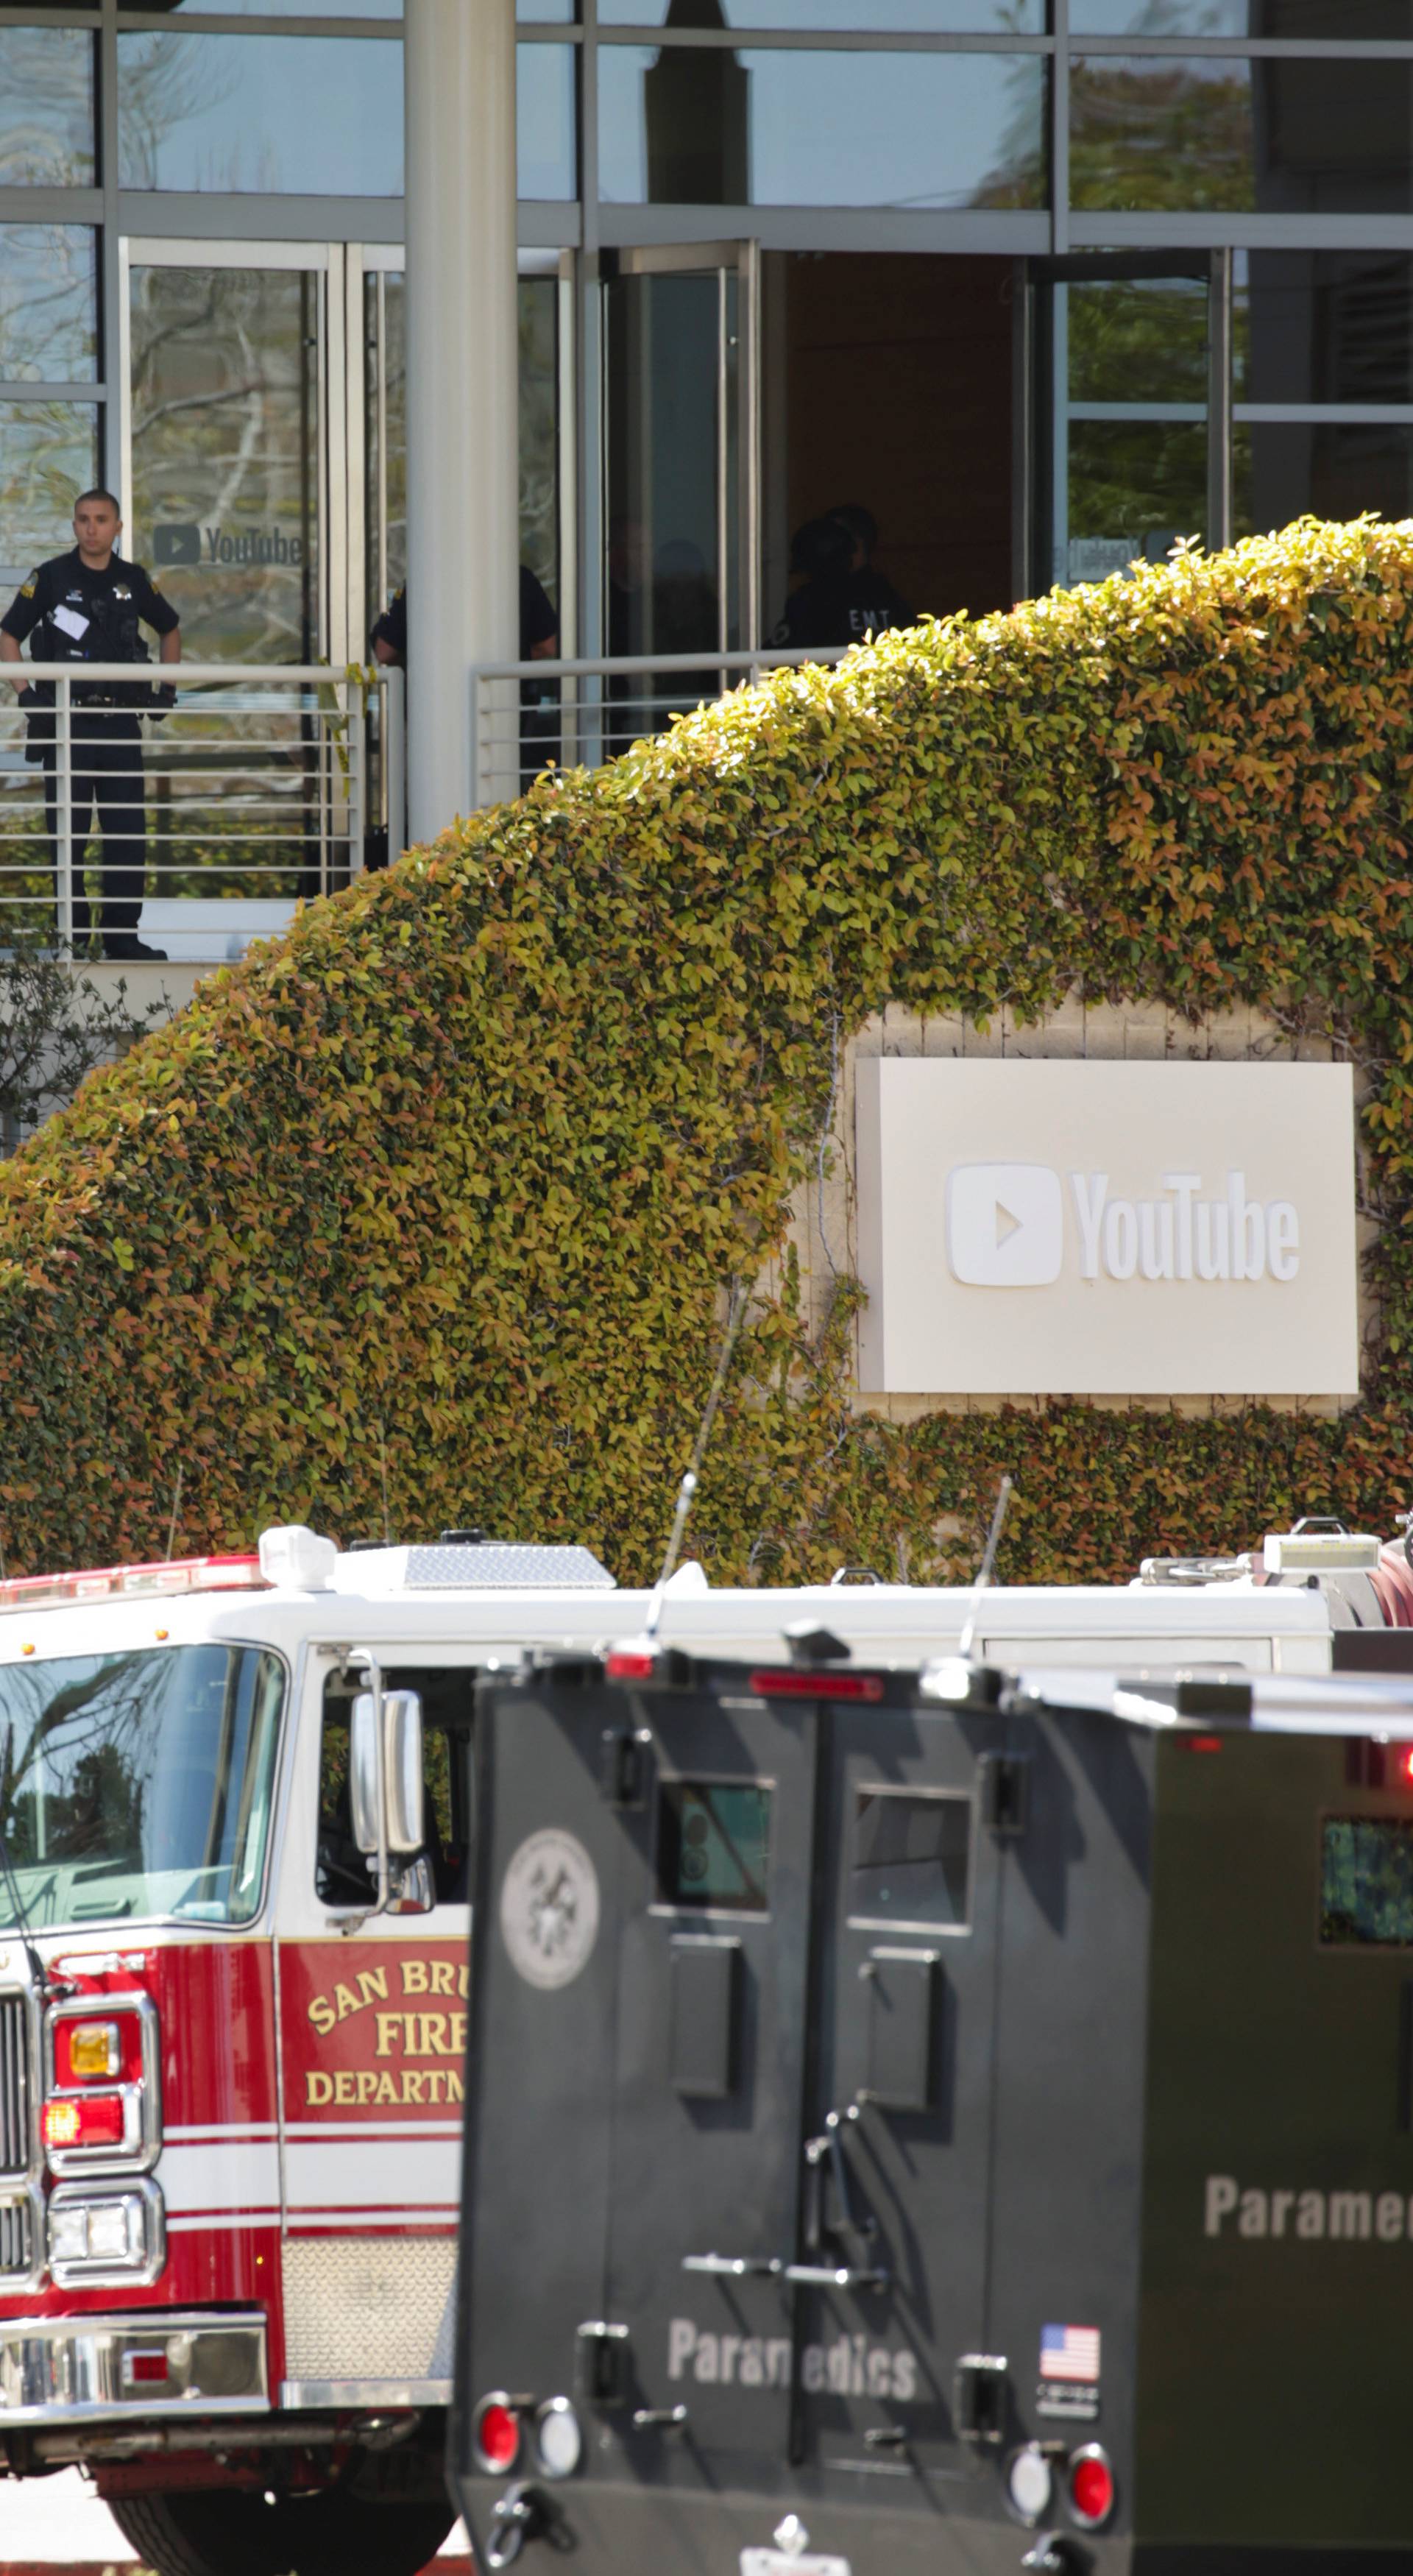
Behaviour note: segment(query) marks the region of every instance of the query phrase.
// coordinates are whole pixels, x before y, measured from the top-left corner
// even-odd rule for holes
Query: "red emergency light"
[[[14,1577],[0,1583],[0,1612],[38,1609],[136,1597],[269,1588],[256,1552],[234,1552],[97,1569],[80,1569],[33,1577]]]
[[[126,2104],[123,2094],[112,2092],[48,2097],[43,2105],[41,2132],[46,2152],[124,2147],[127,2136]]]
[[[759,1697],[829,1699],[859,1703],[879,1703],[884,1697],[884,1681],[881,1675],[843,1671],[839,1672],[790,1666],[778,1668],[757,1668],[750,1673],[749,1689]]]

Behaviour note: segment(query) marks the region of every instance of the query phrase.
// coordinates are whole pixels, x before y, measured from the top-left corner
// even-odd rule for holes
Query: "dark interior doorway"
[[[789,591],[790,539],[801,524],[844,502],[864,505],[879,523],[877,563],[916,611],[982,613],[1010,607],[1025,591],[1023,338],[1019,325],[1020,272],[1010,259],[940,254],[768,253],[762,260],[762,624],[767,639]]]

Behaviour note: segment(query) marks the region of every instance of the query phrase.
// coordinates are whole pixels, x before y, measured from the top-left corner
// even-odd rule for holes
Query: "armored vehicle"
[[[451,2482],[487,2566],[572,2559],[585,2576],[1084,2576],[1379,2576],[1413,2565],[1413,2335],[1413,1677],[1069,1671],[1012,1675],[952,1658],[886,1671],[810,1619],[772,1653],[721,1661],[638,1638],[602,1657],[542,1657],[478,1683],[476,1884]]]

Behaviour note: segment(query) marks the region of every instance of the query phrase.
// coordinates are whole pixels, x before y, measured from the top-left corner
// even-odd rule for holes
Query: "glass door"
[[[572,305],[572,262],[567,254],[521,252],[518,285],[519,433],[519,560],[534,575],[557,618],[556,635],[562,654],[573,650],[574,610],[570,579],[574,548],[564,518],[573,483],[565,448],[571,411],[572,351],[568,336]],[[406,315],[403,249],[364,247],[357,255],[361,263],[362,421],[363,514],[357,542],[361,552],[362,603],[369,624],[407,578]]]
[[[126,242],[124,509],[129,549],[159,574],[182,617],[184,648],[189,659],[309,664],[340,647],[343,537],[330,512],[331,479],[341,489],[345,473],[341,279],[330,279],[330,264],[343,256],[307,245]]]
[[[612,655],[718,654],[751,645],[757,636],[755,245],[717,244],[624,251],[605,291],[606,412],[605,649]],[[713,694],[720,683],[717,671],[705,663],[685,695]],[[681,686],[668,692],[682,703]]]
[[[1232,341],[1230,252],[1077,255],[1030,262],[1030,282],[1036,296],[1037,371],[1043,399],[1037,453],[1041,505],[1034,577],[1038,588],[1098,581],[1138,560],[1161,561],[1179,538],[1196,537],[1211,550],[1230,542],[1232,519],[1231,345]]]

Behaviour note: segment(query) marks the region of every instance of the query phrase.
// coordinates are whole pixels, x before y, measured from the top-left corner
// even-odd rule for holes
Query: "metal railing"
[[[175,960],[209,962],[241,955],[253,940],[285,927],[299,899],[333,891],[405,841],[403,674],[395,669],[341,672],[323,666],[26,664],[25,680],[53,683],[52,730],[39,762],[27,754],[25,708],[9,684],[19,667],[0,665],[0,947],[27,937],[86,953],[84,911],[98,937],[103,914],[141,902],[136,921],[120,925]],[[118,689],[147,693],[169,681],[178,689],[175,708],[158,724],[145,707],[95,704],[95,693]],[[140,775],[113,763],[112,743],[143,738]],[[118,716],[147,720],[119,726]]]
[[[476,808],[518,794],[547,764],[595,766],[620,754],[641,738],[664,731],[674,718],[782,667],[839,662],[847,646],[802,651],[750,650],[523,661],[477,667],[472,673],[473,802]]]

